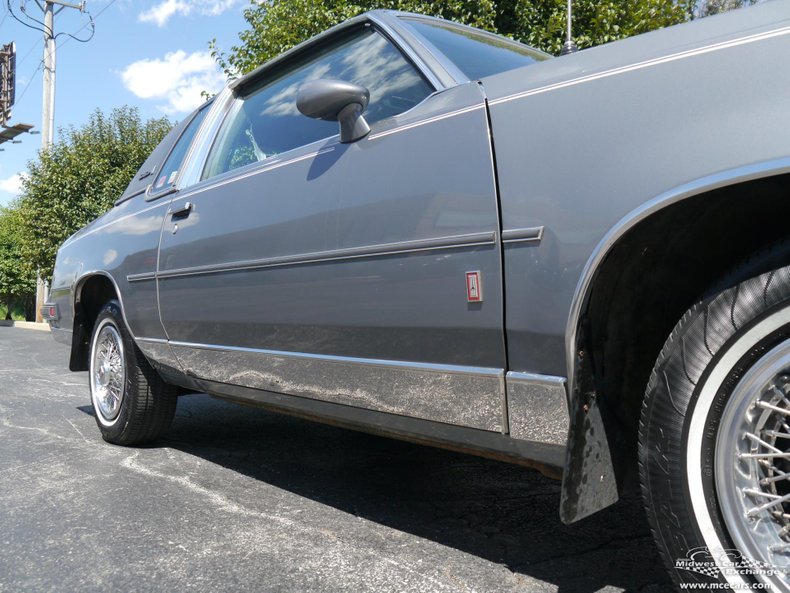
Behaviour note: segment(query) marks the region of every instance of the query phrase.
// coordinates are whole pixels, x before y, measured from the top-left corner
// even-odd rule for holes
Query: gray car
[[[676,582],[790,588],[790,246],[788,224],[790,185],[790,3],[774,2],[555,58],[510,40],[441,20],[390,11],[369,12],[315,37],[239,79],[177,126],[147,160],[113,209],[68,239],[59,251],[46,314],[55,338],[71,346],[70,369],[88,371],[95,418],[105,440],[126,446],[150,442],[169,428],[179,394],[201,392],[334,424],[529,465],[562,479],[561,518],[571,523],[612,504],[628,489],[641,487],[656,541]]]

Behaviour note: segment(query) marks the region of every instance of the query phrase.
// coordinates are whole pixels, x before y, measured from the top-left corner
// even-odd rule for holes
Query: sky
[[[144,119],[166,116],[173,121],[180,120],[203,101],[201,91],[217,92],[226,81],[209,53],[208,42],[215,38],[219,47],[226,50],[238,43],[238,33],[247,27],[242,14],[249,0],[87,0],[84,13],[67,7],[55,17],[55,34],[64,33],[57,39],[56,73],[55,140],[59,127],[82,126],[97,108],[105,112],[124,105],[137,107]],[[17,54],[16,99],[9,124],[28,123],[41,130],[43,34],[17,21],[13,15],[35,28],[41,26],[32,19],[42,20],[42,13],[35,0],[0,0],[0,46],[15,41]],[[41,135],[22,134],[20,144],[3,143],[0,154],[0,207],[18,195],[20,179],[28,161],[35,158],[41,143]],[[80,43],[66,34],[85,39],[90,35],[88,12],[95,21],[95,35],[86,43]]]

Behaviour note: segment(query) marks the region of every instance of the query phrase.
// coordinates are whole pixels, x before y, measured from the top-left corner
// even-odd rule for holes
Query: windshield
[[[450,60],[472,81],[547,59],[547,55],[534,49],[509,39],[474,29],[440,21],[407,17],[401,17],[423,37]]]

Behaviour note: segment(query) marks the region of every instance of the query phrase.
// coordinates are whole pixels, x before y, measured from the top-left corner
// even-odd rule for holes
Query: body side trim
[[[544,231],[544,226],[539,227],[515,229],[505,230],[502,233],[503,242],[507,244],[522,242],[540,242],[542,239]]]
[[[252,269],[302,265],[321,262],[374,257],[434,250],[493,245],[496,240],[494,231],[461,235],[457,235],[428,239],[323,251],[319,252],[232,262],[160,271],[156,277],[162,279],[185,276],[221,273]]]
[[[510,425],[510,435],[516,439],[549,443],[566,446],[570,420],[565,387],[566,379],[561,377],[515,372],[507,372],[506,381],[508,396],[508,413]]]
[[[170,348],[187,375],[209,381],[345,405],[349,407],[373,410],[494,432],[503,431],[502,395],[505,373],[503,369],[373,359],[170,341]]]
[[[136,338],[135,342],[140,351],[148,358],[150,363],[158,370],[165,368],[170,372],[184,372],[168,341],[166,340],[154,338]]]
[[[544,384],[550,386],[564,386],[566,382],[566,378],[556,376],[531,373],[511,371],[507,373],[507,380],[514,383],[518,382],[538,384]]]
[[[131,283],[135,282],[151,280],[156,280],[156,272],[147,272],[145,273],[131,274],[126,276],[127,282]]]
[[[139,337],[135,339],[138,342],[157,344],[168,344],[170,340],[158,338]]]
[[[301,397],[256,390],[213,382],[168,375],[169,380],[190,389],[209,392],[219,398],[242,403],[252,403],[275,412],[374,434],[515,463],[539,469],[554,479],[559,479],[565,453],[564,447],[512,439],[506,435],[377,411],[353,407]]]
[[[504,377],[504,369],[431,363],[425,363],[341,356],[254,348],[198,343],[184,342],[172,340],[168,342],[173,346],[220,351],[253,353],[265,355],[288,357],[303,359],[355,364],[385,368],[391,368],[412,369],[427,372],[461,374],[484,377]],[[154,342],[166,342],[155,338],[139,338],[144,341]]]

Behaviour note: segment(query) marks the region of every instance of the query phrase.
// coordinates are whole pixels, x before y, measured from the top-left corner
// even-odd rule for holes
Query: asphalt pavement
[[[525,468],[320,425],[198,395],[182,397],[171,433],[153,447],[121,448],[101,440],[90,406],[86,374],[67,371],[68,348],[54,342],[48,333],[0,326],[0,593],[45,592],[163,592],[348,593],[541,592],[582,593],[625,591],[651,593],[671,591],[637,500],[627,500],[575,525],[565,526],[558,519],[559,484]]]

